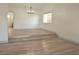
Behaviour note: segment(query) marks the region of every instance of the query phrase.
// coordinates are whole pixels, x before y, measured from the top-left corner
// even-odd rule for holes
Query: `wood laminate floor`
[[[57,36],[55,33],[51,33],[51,32],[40,29],[31,29],[27,30],[15,30],[11,31],[11,35],[9,35],[9,43],[6,43],[0,44],[0,54],[3,55],[3,54],[6,55],[78,55],[79,53],[79,45],[75,44],[65,40],[61,39],[58,37]]]

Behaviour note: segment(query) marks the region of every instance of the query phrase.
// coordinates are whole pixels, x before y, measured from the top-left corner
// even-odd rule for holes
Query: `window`
[[[48,14],[44,14],[43,17],[43,23],[52,23],[52,13],[46,13]]]

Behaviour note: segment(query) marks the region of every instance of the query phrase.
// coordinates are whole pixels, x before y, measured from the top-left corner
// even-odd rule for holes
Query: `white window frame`
[[[45,13],[47,14],[43,14],[43,23],[52,23],[52,13]]]

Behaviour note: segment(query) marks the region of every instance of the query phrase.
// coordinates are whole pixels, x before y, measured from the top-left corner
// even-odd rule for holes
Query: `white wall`
[[[6,18],[8,10],[8,5],[6,4],[0,4],[0,43],[3,43],[8,42],[8,29],[7,31],[8,28],[7,17]]]
[[[14,29],[31,29],[39,27],[38,26],[38,18],[39,20],[38,15],[29,15],[24,13],[20,11],[21,12],[16,12],[15,14],[14,25]]]
[[[46,4],[46,5],[43,10],[43,13],[41,14],[48,12],[53,12],[53,19],[52,20],[54,21],[50,24],[45,24],[41,21],[43,21],[42,16],[40,16],[40,28],[46,29],[50,31],[54,31],[55,32],[61,37],[74,42],[79,43],[79,4]]]

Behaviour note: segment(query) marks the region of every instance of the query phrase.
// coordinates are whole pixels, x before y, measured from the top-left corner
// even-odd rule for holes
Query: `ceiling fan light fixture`
[[[31,5],[29,8],[29,9],[26,10],[27,15],[28,14],[35,14],[35,12],[32,7]],[[26,5],[25,8],[26,9]]]
[[[33,10],[27,10],[26,12],[29,14],[34,14],[36,12]]]

